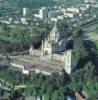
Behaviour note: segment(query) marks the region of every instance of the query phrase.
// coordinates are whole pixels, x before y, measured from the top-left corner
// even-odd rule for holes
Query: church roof
[[[51,32],[51,33],[55,33],[58,32],[57,23],[56,21],[55,24]]]

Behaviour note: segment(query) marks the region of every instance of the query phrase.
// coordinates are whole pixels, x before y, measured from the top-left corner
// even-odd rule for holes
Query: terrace
[[[64,63],[60,61],[45,59],[43,59],[38,56],[34,56],[26,55],[24,56],[20,56],[15,59],[13,59],[11,63],[15,64],[17,68],[17,64],[19,67],[19,68],[30,71],[35,70],[43,71],[51,73],[56,72],[60,72],[64,67]]]

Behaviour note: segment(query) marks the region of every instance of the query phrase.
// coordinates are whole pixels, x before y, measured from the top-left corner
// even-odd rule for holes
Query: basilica
[[[36,51],[33,47],[33,46],[32,44],[29,50],[30,55],[33,55],[31,56],[35,55],[40,57],[40,59],[48,60],[47,59],[53,60],[60,61],[64,62],[64,67],[65,71],[69,74],[71,73],[72,65],[72,48],[68,48],[67,44],[68,45],[69,45],[68,43],[70,42],[70,38],[68,37],[64,34],[59,32],[57,27],[57,23],[55,21],[55,24],[52,30],[47,37],[43,40],[42,39],[41,48],[37,50]]]

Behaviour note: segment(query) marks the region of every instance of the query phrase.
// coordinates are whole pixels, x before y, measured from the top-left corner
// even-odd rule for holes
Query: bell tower
[[[45,57],[52,59],[52,43],[46,39],[44,40],[46,41],[42,41],[42,45],[41,49],[42,57],[44,56]]]
[[[32,44],[31,45],[29,51],[30,55],[33,55],[33,52],[34,48]]]
[[[57,42],[58,42],[59,38],[59,32],[57,26],[57,22],[55,22],[55,24],[51,32],[50,33],[50,41]]]

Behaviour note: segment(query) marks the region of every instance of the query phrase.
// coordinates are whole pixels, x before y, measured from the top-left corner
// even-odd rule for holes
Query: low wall
[[[22,69],[24,69],[24,66],[19,64],[13,63],[9,63],[12,65],[10,66],[16,67]]]
[[[64,55],[54,54],[53,53],[52,59],[60,61],[64,61],[65,59]]]
[[[32,50],[34,51],[30,52],[30,56],[31,55],[41,56],[41,51],[36,50]]]
[[[9,63],[12,65],[10,66],[16,67],[20,69],[21,69],[23,74],[29,74],[29,71],[35,71],[35,73],[41,73],[45,75],[51,75],[51,72],[43,71],[45,70],[35,69],[31,69],[25,70],[23,65],[18,64],[14,63]]]

